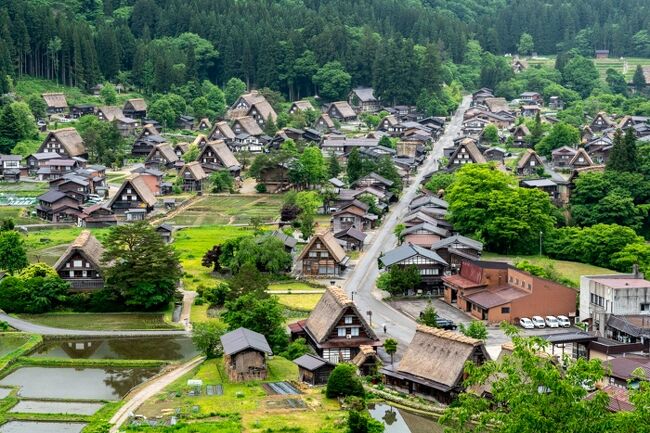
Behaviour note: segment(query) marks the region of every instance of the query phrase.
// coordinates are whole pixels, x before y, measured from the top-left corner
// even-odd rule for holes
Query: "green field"
[[[519,260],[526,260],[534,264],[542,266],[550,263],[560,276],[568,279],[577,287],[579,287],[581,275],[610,274],[618,272],[587,264],[576,262],[550,259],[544,256],[534,255],[536,256],[509,256],[490,253],[484,253],[481,258],[485,260],[504,261],[512,263]]]
[[[22,182],[0,183],[0,192],[5,194],[12,195],[19,197],[36,197],[48,191],[49,190],[49,186],[48,182],[28,182],[20,181]]]
[[[20,314],[18,317],[40,325],[68,329],[101,330],[134,330],[143,329],[147,330],[156,329],[174,329],[174,327],[164,321],[164,313],[48,313],[38,315]]]
[[[0,220],[11,218],[15,224],[36,224],[42,221],[37,218],[29,215],[29,210],[26,208],[10,206],[0,206]]]
[[[322,296],[322,294],[279,294],[277,295],[273,295],[278,297],[280,303],[290,309],[296,311],[309,312],[313,310],[318,302]]]
[[[150,418],[173,413],[178,409],[183,414],[189,413],[191,430],[174,429],[175,432],[235,432],[268,433],[273,432],[332,433],[341,431],[341,423],[345,416],[336,400],[326,398],[319,387],[311,389],[304,389],[304,394],[288,396],[267,395],[260,382],[231,383],[224,371],[222,358],[204,362],[193,372],[183,377],[168,387],[164,392],[149,400],[138,409],[138,413]],[[297,366],[286,359],[277,356],[268,360],[268,382],[287,381],[296,381],[298,376]],[[188,379],[199,379],[203,381],[204,386],[221,384],[223,388],[223,395],[213,396],[202,395],[194,397],[187,396],[189,389],[186,384]],[[304,402],[305,408],[293,409],[285,404],[287,397]],[[170,431],[159,428],[147,428],[139,431],[152,432],[165,432]],[[229,419],[239,419],[238,425],[233,426],[224,422]],[[216,422],[225,424],[213,426],[209,425]]]
[[[646,66],[650,66],[650,59],[644,58],[625,58],[621,59],[611,58],[606,59],[593,59],[595,63],[596,67],[599,72],[601,79],[605,78],[607,69],[611,68],[625,75],[626,79],[630,82],[637,66],[637,65]],[[545,56],[542,58],[528,59],[529,66],[540,65],[553,67],[555,62],[555,56]]]
[[[283,199],[283,195],[253,195],[249,196],[226,195],[222,196],[209,196],[199,200],[165,222],[177,225],[189,226],[212,225],[228,225],[247,224],[255,217],[259,218],[265,223],[272,223],[278,219]]]

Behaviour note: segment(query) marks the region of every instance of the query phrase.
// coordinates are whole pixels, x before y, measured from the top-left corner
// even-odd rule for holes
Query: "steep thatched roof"
[[[595,164],[584,148],[579,148],[569,163],[569,165],[582,165],[591,166]],[[581,158],[582,156],[583,160],[581,163],[579,160],[580,156]]]
[[[337,263],[341,262],[346,258],[346,253],[336,240],[331,232],[328,231],[323,233],[318,233],[313,236],[303,250],[297,260],[302,260],[315,243],[318,242],[322,244],[330,253]]]
[[[318,343],[323,343],[328,337],[343,315],[349,309],[351,308],[372,340],[379,340],[370,326],[369,327],[353,302],[341,288],[333,286],[328,288],[310,314],[305,324],[305,328],[312,334]]]
[[[68,247],[62,256],[57,261],[54,266],[57,271],[62,269],[65,265],[75,253],[79,253],[97,269],[100,268],[101,259],[104,249],[102,245],[88,230],[84,230],[80,234]]]
[[[72,157],[85,155],[87,152],[85,145],[82,138],[75,128],[69,127],[71,128],[65,128],[49,132],[46,138],[41,145],[38,152],[43,152],[46,147],[48,141],[53,137],[58,141],[59,141],[69,156]]]
[[[161,155],[167,162],[172,163],[178,161],[179,159],[175,152],[173,147],[168,143],[162,143],[155,146],[151,151],[145,160],[150,160],[157,150]]]
[[[487,162],[484,156],[478,148],[474,140],[468,139],[462,141],[449,159],[451,163],[456,158],[458,154],[462,153],[463,149],[469,154],[472,160],[476,163],[483,163]]]
[[[376,362],[381,362],[381,360],[372,346],[366,345],[359,346],[359,352],[350,362],[360,368],[369,358],[374,358]]]
[[[41,95],[49,108],[60,108],[64,109],[69,108],[64,93],[45,93]]]
[[[461,381],[465,362],[470,359],[476,348],[481,348],[485,357],[489,359],[482,342],[476,339],[468,337],[456,332],[433,328],[422,325],[418,325],[415,336],[409,345],[397,369],[398,371],[436,382],[450,388],[455,386]]]
[[[322,119],[323,124],[329,128],[333,128],[336,126],[335,125],[329,114],[325,113],[322,113],[318,119],[316,120],[315,125],[318,125]]]
[[[336,108],[340,115],[344,118],[351,118],[356,117],[356,113],[347,101],[339,101],[331,103],[330,108],[328,108],[328,113],[332,106]]]
[[[126,110],[131,109],[134,111],[147,111],[147,104],[145,100],[141,98],[133,98],[135,99],[130,99],[126,101],[124,107],[122,107]]]
[[[181,176],[187,170],[189,171],[194,179],[198,181],[202,180],[208,177],[208,176],[203,169],[201,165],[198,161],[194,161],[184,165],[180,172]]]
[[[143,176],[139,174],[133,174],[124,181],[117,192],[110,201],[109,207],[111,207],[116,199],[120,197],[125,188],[130,185],[140,198],[144,202],[149,206],[153,207],[157,201],[153,191],[149,187]]]
[[[314,110],[314,108],[309,100],[300,100],[298,101],[293,102],[291,108],[296,107],[299,111],[303,111]]]
[[[221,161],[224,166],[228,168],[241,166],[240,164],[230,149],[223,140],[209,141],[202,150],[197,158],[197,161],[201,161],[206,153],[210,151]]]
[[[233,129],[235,124],[239,124],[244,131],[250,135],[255,136],[260,136],[264,134],[264,132],[254,118],[249,116],[245,116],[247,117],[236,118],[233,124]]]
[[[229,124],[226,121],[216,122],[210,134],[210,139],[214,139],[215,134],[218,132],[225,138],[229,140],[235,140],[235,135]]]
[[[535,159],[537,162],[537,166],[543,166],[543,162],[539,156],[536,152],[530,149],[526,149],[522,156],[521,157],[517,165],[518,168],[524,168],[528,163],[531,159]]]

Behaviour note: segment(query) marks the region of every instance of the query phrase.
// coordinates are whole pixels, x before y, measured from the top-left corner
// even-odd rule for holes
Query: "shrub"
[[[267,188],[265,184],[264,184],[258,183],[255,188],[258,193],[265,193],[267,192]]]
[[[326,397],[331,398],[352,396],[365,397],[365,391],[359,378],[356,373],[356,367],[351,364],[341,363],[343,364],[338,364],[332,372],[328,380],[326,390]]]

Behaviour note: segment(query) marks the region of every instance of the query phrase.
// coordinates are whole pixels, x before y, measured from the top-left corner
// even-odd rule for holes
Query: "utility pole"
[[[539,253],[540,257],[542,255],[543,237],[543,231],[540,231],[539,234]]]

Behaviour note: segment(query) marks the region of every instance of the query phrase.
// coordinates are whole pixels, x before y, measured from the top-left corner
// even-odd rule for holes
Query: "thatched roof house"
[[[289,325],[293,338],[304,337],[320,356],[326,360],[335,363],[352,360],[359,352],[361,346],[369,346],[375,348],[380,345],[379,339],[356,306],[342,289],[333,286],[328,288],[306,320]]]
[[[82,138],[75,128],[69,127],[71,128],[64,128],[49,132],[45,139],[36,153],[56,153],[64,157],[70,158],[77,157],[86,158],[88,154]]]
[[[465,363],[469,361],[480,364],[490,359],[482,341],[468,337],[456,332],[443,330],[422,325],[418,325],[415,335],[401,361],[393,366],[388,366],[379,371],[384,374],[386,385],[426,398],[432,398],[440,402],[449,403],[464,389],[462,385]]]
[[[47,114],[60,113],[68,109],[67,101],[64,93],[45,93],[41,95],[47,106]]]
[[[103,288],[103,282],[101,264],[101,260],[104,250],[102,245],[88,230],[84,230],[69,246],[55,264],[54,268],[62,279],[70,283],[73,290],[91,290]]]

